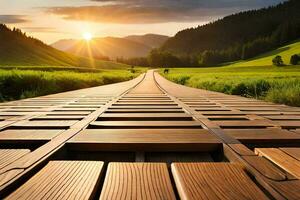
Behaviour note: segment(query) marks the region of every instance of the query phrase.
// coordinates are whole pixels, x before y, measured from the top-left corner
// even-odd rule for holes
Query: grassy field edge
[[[132,69],[124,70],[104,70],[92,72],[83,72],[75,70],[76,71],[66,70],[55,70],[51,69],[41,70],[23,69],[0,69],[0,100],[1,102],[35,97],[40,96],[57,93],[86,88],[121,82],[130,80],[136,77],[145,71],[145,69],[141,69],[130,70]]]

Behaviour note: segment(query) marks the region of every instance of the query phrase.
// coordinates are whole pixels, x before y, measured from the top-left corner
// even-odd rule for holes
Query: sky
[[[150,33],[161,34],[171,36],[175,35],[179,31],[188,28],[195,27],[223,17],[227,15],[251,9],[256,9],[277,4],[285,0],[0,0],[0,23],[4,23],[11,27],[16,27],[21,29],[29,35],[37,38],[49,44],[61,39],[80,39],[85,32],[91,33],[95,37],[103,37],[108,36],[123,37],[129,35],[140,35]]]

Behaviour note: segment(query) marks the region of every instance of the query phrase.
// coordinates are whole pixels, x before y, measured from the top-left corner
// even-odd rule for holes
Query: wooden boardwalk
[[[300,200],[300,108],[274,104],[246,98],[180,86],[165,79],[151,70],[133,80],[121,83],[0,104],[0,199],[105,199],[109,200],[120,199],[157,199],[161,200],[176,199],[237,199],[291,199]]]

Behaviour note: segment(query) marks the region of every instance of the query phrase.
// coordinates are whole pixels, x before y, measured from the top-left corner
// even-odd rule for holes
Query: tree
[[[296,54],[295,54],[291,56],[290,60],[290,64],[293,65],[297,65],[300,61],[300,56]]]
[[[151,51],[148,57],[149,62],[150,66],[155,67],[160,67],[164,66],[177,67],[182,66],[181,60],[180,59],[169,52],[161,51],[157,49],[155,49]]]
[[[276,56],[274,59],[273,57],[272,63],[273,61],[273,65],[278,66],[283,66],[284,64],[281,56],[277,55],[279,56]]]

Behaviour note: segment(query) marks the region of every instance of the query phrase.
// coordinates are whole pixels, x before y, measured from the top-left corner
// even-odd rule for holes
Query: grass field
[[[295,54],[300,54],[300,41],[298,40],[291,44],[266,53],[247,61],[240,61],[220,67],[198,68],[171,68],[169,74],[165,75],[161,72],[165,77],[174,82],[192,87],[204,89],[221,92],[228,94],[239,95],[252,98],[260,99],[276,103],[280,103],[295,106],[300,106],[300,65],[296,66],[288,65],[291,56]],[[277,55],[282,56],[284,62],[287,66],[280,67],[272,66],[272,59]]]
[[[0,101],[5,101],[33,97],[67,91],[108,84],[129,80],[137,76],[145,70],[141,68],[137,69],[136,68],[133,74],[129,69],[117,70],[96,70],[87,72],[82,70],[87,70],[78,68],[73,69],[65,69],[53,67],[24,67],[16,69],[10,67],[4,68],[0,68]]]
[[[279,48],[273,51],[271,51],[256,57],[249,60],[243,61],[239,61],[232,63],[231,62],[231,66],[241,67],[260,66],[268,66],[272,65],[272,60],[275,56],[280,55],[282,58],[284,62],[284,64],[289,65],[290,63],[290,57],[295,54],[300,54],[300,40],[294,42],[293,43]]]
[[[239,95],[252,98],[262,99],[268,101],[295,106],[300,106],[300,66],[295,66],[277,67],[269,66],[259,67],[255,66],[251,67],[245,67],[230,66],[226,67],[202,68],[182,68],[170,69],[169,74],[165,75],[166,78],[177,83],[188,86],[198,88],[221,92],[228,94]]]

